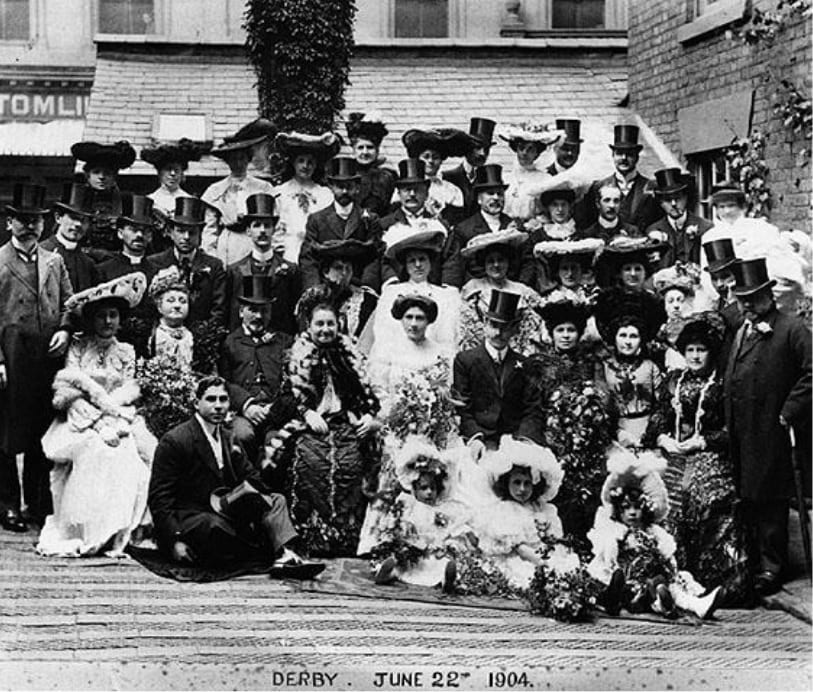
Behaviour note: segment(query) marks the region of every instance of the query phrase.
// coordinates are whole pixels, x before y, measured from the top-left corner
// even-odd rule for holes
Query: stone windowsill
[[[677,34],[678,41],[683,44],[687,43],[719,29],[742,18],[746,8],[746,0],[719,0],[719,4],[714,10],[703,14],[693,21],[678,27]]]

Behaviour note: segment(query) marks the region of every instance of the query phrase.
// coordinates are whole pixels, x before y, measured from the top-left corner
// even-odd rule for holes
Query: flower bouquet
[[[216,319],[212,318],[207,320],[197,321],[190,324],[189,328],[193,335],[193,350],[192,369],[197,372],[207,374],[215,371],[223,341],[228,334],[228,330]]]
[[[157,357],[150,359],[139,359],[136,363],[135,376],[141,390],[141,403],[138,410],[143,416],[147,426],[157,439],[171,428],[187,420],[191,414],[196,380],[192,373],[178,366],[173,359]]]
[[[655,536],[643,530],[629,529],[623,541],[619,544],[618,565],[623,570],[628,594],[631,600],[647,586],[647,580],[664,577],[668,583],[675,578],[675,569],[670,559],[664,556],[658,548],[657,540]]]

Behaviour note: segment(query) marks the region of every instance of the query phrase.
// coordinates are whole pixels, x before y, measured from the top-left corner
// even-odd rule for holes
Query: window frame
[[[603,9],[603,25],[600,27],[553,27],[554,5],[557,0],[547,0],[546,5],[547,22],[546,23],[549,30],[555,32],[571,32],[575,33],[584,32],[601,32],[611,30],[611,13],[614,9],[612,0],[601,0],[604,4]]]
[[[731,166],[726,154],[726,150],[721,148],[708,150],[687,155],[687,167],[690,173],[695,176],[697,191],[696,214],[708,220],[713,220],[712,208],[710,198],[713,186],[731,178]]]
[[[6,38],[0,35],[0,44],[6,45],[21,44],[25,44],[31,41],[34,35],[35,21],[35,0],[26,0],[28,12],[27,31],[25,37],[16,37]],[[0,0],[0,14],[4,11],[7,0]]]
[[[100,25],[101,15],[101,4],[107,0],[94,0],[93,4],[94,14],[93,18],[94,34],[98,36],[107,37],[154,37],[162,34],[164,0],[152,0],[153,30],[151,33],[128,33],[105,31],[102,30]],[[134,1],[132,0],[125,0],[128,2]]]
[[[396,36],[396,7],[398,0],[389,0],[389,8],[388,35],[392,38],[402,40],[425,40],[429,41],[446,39],[455,37],[456,33],[456,25],[454,18],[457,13],[457,0],[434,0],[440,2],[445,2],[447,10],[447,23],[445,36],[438,37],[412,36]]]

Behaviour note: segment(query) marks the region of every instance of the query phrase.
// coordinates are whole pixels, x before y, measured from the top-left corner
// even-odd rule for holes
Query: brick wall
[[[628,52],[630,104],[674,152],[682,157],[678,124],[678,109],[748,89],[755,90],[752,127],[758,127],[769,135],[765,161],[771,170],[768,181],[775,200],[770,219],[782,229],[799,228],[811,233],[811,165],[800,167],[796,165],[796,155],[805,144],[801,134],[791,134],[772,110],[775,90],[781,77],[789,79],[809,97],[811,93],[811,23],[809,17],[795,18],[773,47],[745,45],[736,35],[729,39],[723,29],[682,44],[677,39],[677,29],[691,19],[688,0],[650,0],[630,3],[629,48]],[[775,1],[754,0],[761,9],[774,9]]]

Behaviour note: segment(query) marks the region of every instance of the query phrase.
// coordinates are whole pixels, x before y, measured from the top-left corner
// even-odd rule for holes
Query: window
[[[30,37],[30,17],[29,0],[0,0],[0,40],[28,40]]]
[[[395,0],[394,5],[395,38],[440,38],[449,36],[449,13],[448,0]]]
[[[712,212],[710,198],[713,186],[730,179],[731,175],[730,165],[723,148],[696,154],[689,157],[688,162],[690,171],[695,177],[697,182],[698,202],[697,214],[707,219],[712,219]]]
[[[605,28],[605,0],[553,0],[552,7],[551,28],[556,29],[600,29]]]
[[[707,13],[713,12],[721,7],[721,0],[695,0],[694,16],[697,17]]]
[[[98,0],[98,29],[99,33],[143,35],[155,33],[155,0]]]

